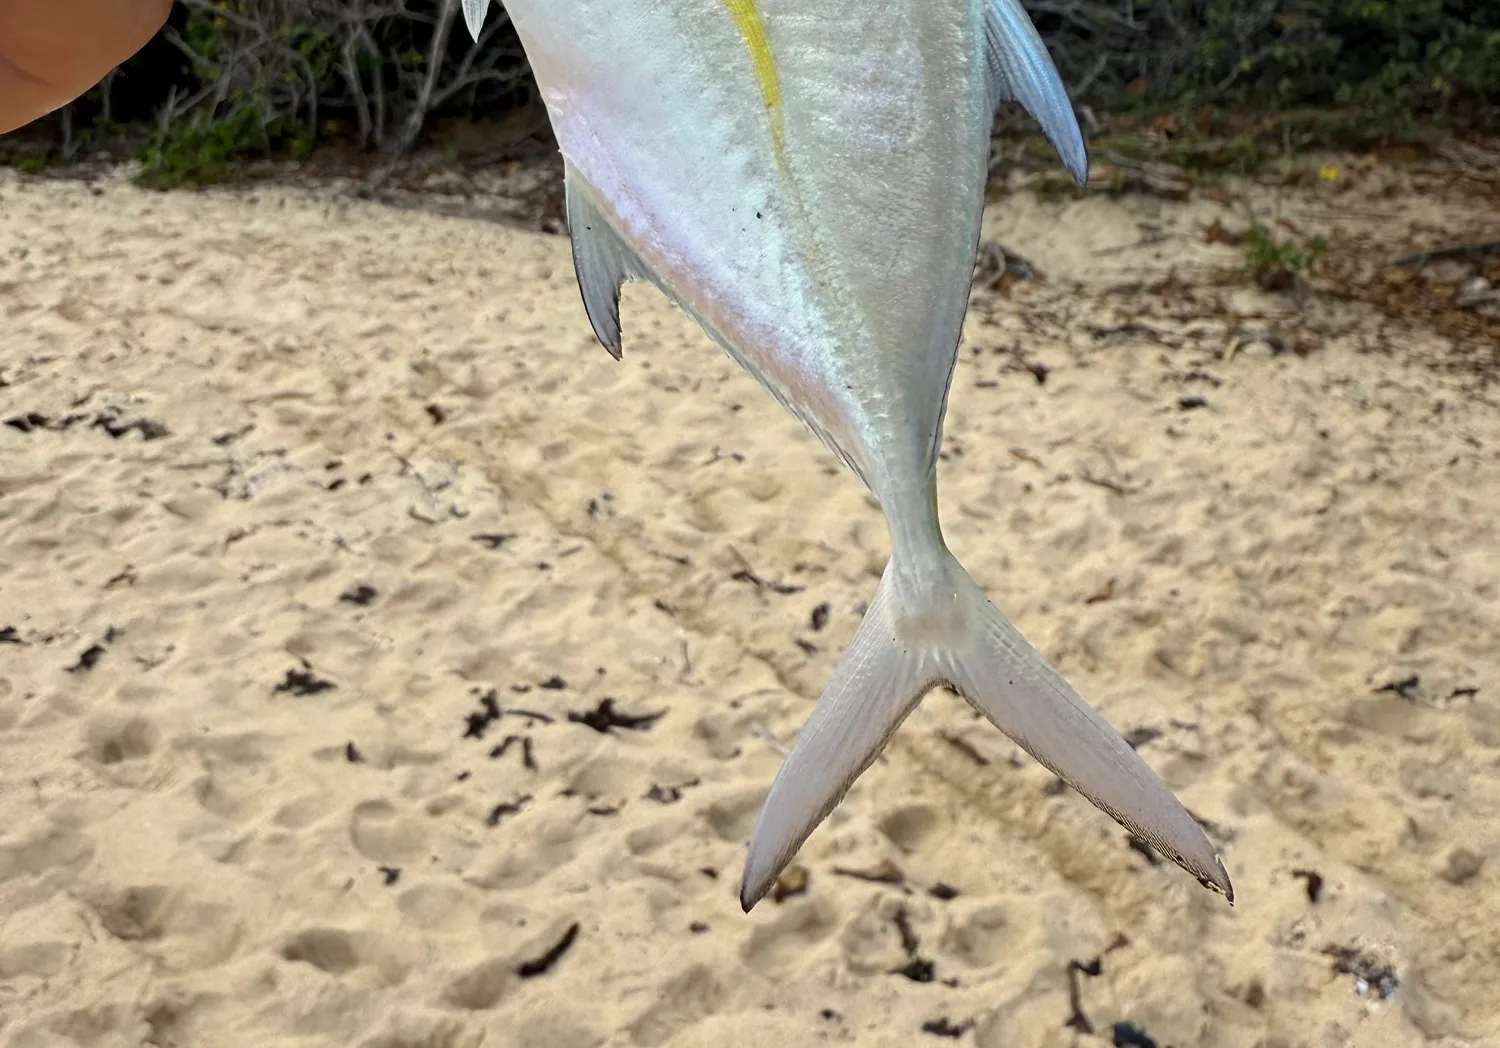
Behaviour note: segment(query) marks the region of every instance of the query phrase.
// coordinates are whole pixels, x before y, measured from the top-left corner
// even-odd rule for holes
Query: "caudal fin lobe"
[[[1127,829],[1173,860],[1209,888],[1234,901],[1231,881],[1201,828],[1162,781],[1106,721],[1086,703],[995,608],[956,560],[949,556],[946,586],[903,586],[892,561],[846,655],[776,777],[751,840],[740,901],[747,912],[765,893],[805,840],[836,805],[926,693],[939,684],[949,684],[1007,736]],[[925,593],[937,607],[911,607]]]

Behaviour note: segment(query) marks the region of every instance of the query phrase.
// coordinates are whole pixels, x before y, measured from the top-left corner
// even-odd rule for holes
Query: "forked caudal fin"
[[[950,685],[998,728],[1103,811],[1210,888],[1234,900],[1230,880],[1202,829],[1157,775],[1099,714],[1091,709],[988,600],[957,561],[946,553],[947,577],[941,587],[907,585],[893,559],[851,645],[773,783],[752,838],[740,898],[746,912],[763,897],[790,859],[878,754],[892,734],[928,691],[940,684]],[[909,606],[924,600],[934,607]]]

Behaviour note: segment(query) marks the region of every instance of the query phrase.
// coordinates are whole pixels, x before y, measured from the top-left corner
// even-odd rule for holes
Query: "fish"
[[[1075,180],[1087,181],[1087,150],[1070,101],[1044,43],[1018,0],[504,0],[563,155],[567,227],[584,310],[597,338],[614,358],[622,357],[620,290],[630,280],[655,286],[852,470],[879,502],[889,533],[891,555],[856,633],[770,786],[749,843],[739,896],[747,914],[929,691],[949,687],[1030,755],[1138,838],[1233,904],[1231,879],[1203,829],[1154,771],[995,607],[946,545],[939,522],[936,469],[947,403],[978,252],[993,124],[1000,105],[1017,102],[1036,120]],[[476,41],[490,0],[462,0],[465,21]]]

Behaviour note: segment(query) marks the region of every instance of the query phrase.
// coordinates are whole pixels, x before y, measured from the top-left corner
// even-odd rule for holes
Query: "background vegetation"
[[[391,157],[410,150],[439,117],[499,124],[536,104],[523,55],[502,9],[493,12],[476,47],[463,28],[457,0],[180,0],[167,27],[157,39],[86,98],[46,121],[23,163],[38,165],[74,159],[83,151],[132,149],[144,161],[142,178],[161,184],[212,182],[252,156],[304,156],[321,144],[337,144]],[[1285,148],[1418,140],[1431,133],[1495,128],[1500,111],[1500,0],[1025,0],[1095,134],[1150,123],[1189,136],[1269,137]]]

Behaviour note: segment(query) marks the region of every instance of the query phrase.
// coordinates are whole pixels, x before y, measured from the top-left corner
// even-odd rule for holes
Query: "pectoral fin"
[[[1041,38],[1019,0],[986,0],[985,31],[990,100],[993,108],[1008,100],[1017,101],[1038,122],[1067,169],[1079,184],[1087,182],[1088,158],[1082,134],[1065,88]]]
[[[578,173],[568,163],[565,174],[566,211],[576,274],[588,318],[598,339],[613,357],[620,360],[622,351],[619,299],[621,286],[627,279],[655,282],[649,270],[598,209],[591,191]]]
[[[462,0],[462,8],[466,25],[473,39],[477,42],[483,25],[484,19],[490,4],[490,0]]]

